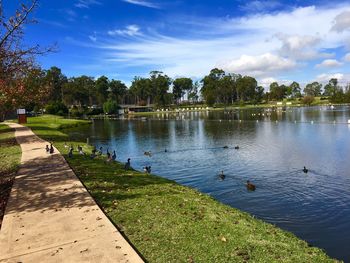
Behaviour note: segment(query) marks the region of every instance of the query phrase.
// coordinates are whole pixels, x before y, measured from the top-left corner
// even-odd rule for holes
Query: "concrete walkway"
[[[5,215],[0,233],[0,262],[137,262],[144,262],[108,219],[100,209],[68,165],[62,155],[55,148],[55,154],[50,155],[46,153],[45,147],[48,143],[37,137],[30,129],[17,124],[7,124],[16,129],[16,138],[22,149],[22,164],[14,183],[6,209]]]

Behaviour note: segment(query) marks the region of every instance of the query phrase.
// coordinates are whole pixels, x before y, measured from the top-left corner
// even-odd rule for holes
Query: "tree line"
[[[313,82],[306,85],[302,91],[299,83],[293,81],[290,85],[280,84],[274,82],[270,84],[269,91],[265,92],[254,77],[231,73],[215,68],[200,80],[194,81],[190,78],[184,77],[172,79],[161,71],[151,71],[148,77],[135,77],[129,88],[121,81],[102,76],[96,79],[85,75],[67,78],[58,67],[52,67],[47,70],[42,70],[36,61],[37,56],[54,51],[54,47],[42,48],[36,45],[31,47],[22,44],[24,35],[24,26],[34,22],[29,16],[38,5],[37,0],[32,0],[28,6],[23,5],[10,17],[5,17],[0,1],[0,120],[4,119],[5,114],[17,108],[25,108],[29,110],[36,110],[46,107],[47,113],[62,114],[67,114],[69,110],[73,115],[107,113],[116,113],[120,104],[155,105],[161,107],[183,103],[205,103],[210,106],[217,104],[242,104],[249,103],[256,104],[287,99],[298,99],[307,104],[311,104],[315,96],[326,96],[331,102],[340,103],[345,102],[350,103],[350,86],[341,87],[337,79],[333,78],[324,86],[318,82]]]

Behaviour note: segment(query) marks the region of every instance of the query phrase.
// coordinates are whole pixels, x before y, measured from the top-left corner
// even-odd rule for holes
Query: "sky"
[[[46,46],[57,44],[57,52],[37,58],[44,70],[54,66],[61,68],[63,73],[69,77],[84,75],[95,77],[104,75],[110,78],[121,80],[129,85],[135,76],[147,77],[152,70],[162,71],[172,78],[190,77],[197,81],[209,73],[212,68],[220,68],[227,72],[253,76],[266,88],[273,80],[285,85],[297,80],[302,86],[315,80],[324,83],[335,76],[343,85],[350,83],[350,1],[273,0],[269,1],[218,0],[214,1],[204,0],[82,0],[40,0],[39,6],[32,15],[39,22],[25,27],[25,43]],[[2,0],[5,15],[11,14],[18,6],[20,0]]]

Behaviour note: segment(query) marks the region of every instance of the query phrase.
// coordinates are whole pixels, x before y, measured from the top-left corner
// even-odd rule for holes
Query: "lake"
[[[132,167],[141,171],[145,165],[152,165],[152,173],[174,180],[181,184],[195,188],[214,197],[221,202],[242,210],[293,233],[311,244],[325,249],[330,256],[350,262],[350,127],[347,123],[350,118],[350,106],[338,106],[335,109],[320,107],[238,110],[203,112],[195,112],[176,114],[160,114],[144,118],[113,120],[95,120],[91,126],[83,127],[70,133],[75,136],[89,137],[91,143],[117,152],[117,159],[124,163],[130,156]],[[256,191],[248,192],[245,186],[247,179],[256,185]],[[222,181],[218,175],[222,170],[226,176]],[[145,151],[152,151],[152,157],[143,155]],[[310,170],[306,175],[302,170],[304,165]],[[233,149],[238,145],[239,149]]]

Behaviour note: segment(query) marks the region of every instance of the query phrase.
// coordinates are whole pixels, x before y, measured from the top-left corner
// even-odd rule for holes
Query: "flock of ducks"
[[[248,180],[246,182],[246,187],[248,191],[254,191],[256,190],[256,186]],[[107,155],[108,159],[115,160],[116,160],[116,153],[114,150],[112,155],[107,148]],[[129,157],[127,161],[125,164],[125,170],[130,169],[131,165],[130,161],[132,160]],[[223,170],[218,175],[218,177],[223,181],[226,177]],[[147,173],[151,173],[151,166],[145,166],[143,170]],[[152,157],[152,152],[150,151],[145,151],[144,154],[146,156]],[[102,155],[102,148],[101,146],[98,152],[97,150],[97,154]],[[304,166],[303,170],[301,170],[305,173],[308,173],[308,169]],[[69,155],[72,154],[73,149],[72,145],[70,148]],[[78,150],[81,154],[82,150],[82,147],[78,146]],[[47,144],[46,149],[48,153],[50,150]],[[240,148],[238,145],[233,148],[237,150]],[[222,148],[227,149],[230,147],[226,145]],[[94,155],[96,152],[96,148],[94,148],[93,153]],[[68,148],[68,146],[65,142],[65,148]],[[167,152],[167,149],[165,149],[164,152]],[[51,148],[53,148],[52,145],[51,143]]]

